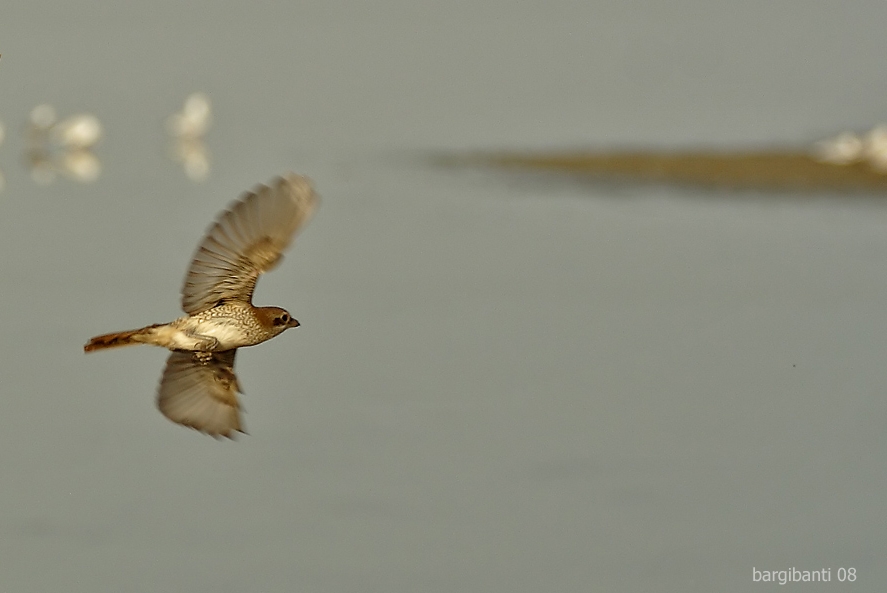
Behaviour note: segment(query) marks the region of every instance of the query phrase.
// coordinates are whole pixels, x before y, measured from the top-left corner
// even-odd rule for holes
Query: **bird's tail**
[[[111,333],[98,336],[91,338],[88,343],[84,345],[84,352],[89,352],[147,342],[144,338],[153,333],[152,330],[159,325],[152,325],[140,329]]]

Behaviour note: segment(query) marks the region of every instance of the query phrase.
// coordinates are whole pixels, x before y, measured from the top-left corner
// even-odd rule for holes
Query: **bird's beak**
[[[300,325],[299,321],[297,319],[291,318],[289,322],[287,324],[287,328],[292,328],[299,327]]]

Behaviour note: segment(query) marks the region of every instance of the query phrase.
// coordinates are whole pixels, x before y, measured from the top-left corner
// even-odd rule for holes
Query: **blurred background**
[[[720,591],[777,590],[778,584],[753,583],[753,570],[832,569],[829,590],[882,591],[887,580],[885,506],[887,294],[887,203],[875,193],[732,191],[653,184],[590,183],[574,176],[434,166],[430,154],[626,147],[655,151],[803,147],[842,131],[867,129],[886,118],[887,5],[879,2],[481,2],[100,2],[34,2],[4,5],[0,19],[0,172],[0,270],[3,274],[0,361],[0,590],[13,592],[180,591],[454,592]],[[289,170],[310,175],[324,202],[280,267],[257,285],[256,304],[284,306],[303,323],[299,330],[237,356],[249,435],[223,443],[167,422],[153,406],[165,351],[137,347],[84,356],[81,345],[92,335],[171,320],[179,315],[179,288],[194,248],[214,216],[244,190]],[[841,568],[856,568],[857,582],[837,583]]]

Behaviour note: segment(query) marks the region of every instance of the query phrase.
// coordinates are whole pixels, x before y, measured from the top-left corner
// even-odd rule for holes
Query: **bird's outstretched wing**
[[[308,220],[317,207],[318,199],[308,180],[301,176],[290,174],[274,181],[271,187],[262,185],[247,193],[219,216],[199,246],[185,278],[182,301],[184,311],[193,315],[211,308],[224,301],[250,302],[259,275],[273,268],[281,260],[283,251],[290,244],[296,231]]]
[[[233,438],[236,432],[243,432],[237,395],[240,389],[233,369],[236,349],[217,353],[197,352],[173,352],[168,359],[160,384],[157,401],[158,408],[171,421],[184,425],[218,438],[223,437]]]

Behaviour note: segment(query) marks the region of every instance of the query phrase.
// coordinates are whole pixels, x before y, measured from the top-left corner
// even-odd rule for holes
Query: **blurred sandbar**
[[[452,166],[485,166],[526,170],[557,172],[604,180],[622,180],[630,182],[663,183],[730,189],[749,189],[791,191],[887,191],[887,175],[863,161],[847,164],[833,164],[821,161],[806,152],[773,150],[741,152],[692,151],[685,152],[623,151],[531,153],[502,152],[443,157],[438,162]]]

